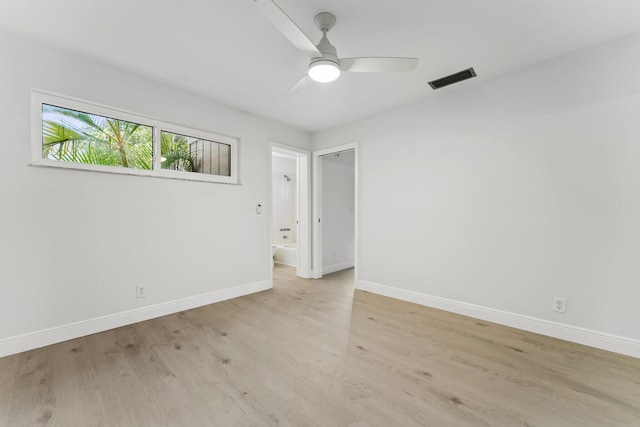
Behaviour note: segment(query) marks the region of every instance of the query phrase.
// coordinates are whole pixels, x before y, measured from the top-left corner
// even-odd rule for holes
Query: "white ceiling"
[[[413,73],[370,74],[345,73],[334,83],[313,85],[291,96],[283,94],[307,71],[308,59],[271,25],[251,0],[117,0],[103,1],[73,0],[0,0],[0,29],[38,40],[198,94],[246,111],[277,120],[307,131],[316,131],[332,127],[402,105],[419,101],[435,94],[427,85],[428,81],[473,66],[478,74],[477,78],[440,91],[456,90],[562,54],[640,30],[640,0],[275,0],[278,4],[315,43],[321,36],[312,19],[318,12],[329,11],[337,16],[337,24],[328,36],[342,57],[363,56],[404,56],[421,58],[418,67]]]

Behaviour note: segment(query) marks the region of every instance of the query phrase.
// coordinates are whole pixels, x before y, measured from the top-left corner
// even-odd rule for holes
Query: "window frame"
[[[37,90],[31,90],[31,149],[32,165],[38,166],[108,173],[123,175],[145,176],[170,179],[229,184],[240,184],[239,177],[239,152],[240,138],[232,137],[163,121],[142,115],[90,102]],[[131,122],[152,128],[152,137],[153,157],[151,170],[68,162],[44,158],[42,154],[43,146],[43,104],[59,107]],[[161,142],[160,135],[162,131],[181,134],[231,146],[230,176],[215,175],[191,172],[162,169],[161,164]]]
[[[161,176],[171,177],[175,174],[202,177],[213,177],[217,179],[216,182],[233,183],[238,183],[234,178],[234,170],[237,174],[237,145],[233,144],[234,140],[233,138],[221,136],[199,131],[181,126],[164,123],[163,127],[153,128],[154,139],[154,158],[153,156],[154,170],[158,171]],[[175,171],[170,169],[163,169],[161,166],[161,132],[179,134],[184,136],[206,140],[212,142],[225,144],[231,146],[231,155],[230,166],[231,176],[203,174],[204,173]],[[158,141],[157,145],[155,141]]]

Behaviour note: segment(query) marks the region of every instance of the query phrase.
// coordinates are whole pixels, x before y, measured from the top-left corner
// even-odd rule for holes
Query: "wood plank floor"
[[[353,292],[353,271],[338,272],[319,280],[296,279],[291,268],[276,266],[272,290],[144,322],[0,359],[0,425],[18,426],[484,426],[640,426],[640,359],[635,359],[359,291]]]

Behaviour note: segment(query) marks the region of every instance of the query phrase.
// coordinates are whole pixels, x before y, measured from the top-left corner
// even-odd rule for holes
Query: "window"
[[[46,104],[42,104],[42,157],[47,159],[65,162],[69,162],[151,170],[153,160],[152,127],[130,122]]]
[[[212,175],[227,176],[231,176],[231,145],[220,143],[199,138],[163,131],[161,131],[161,161],[162,169],[178,170]]]
[[[179,126],[125,112],[39,92],[32,92],[33,162],[38,165],[107,172],[224,183],[238,183],[238,139]]]

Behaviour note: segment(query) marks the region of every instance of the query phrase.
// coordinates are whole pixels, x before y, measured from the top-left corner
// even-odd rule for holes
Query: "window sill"
[[[136,169],[130,169],[96,165],[91,165],[71,163],[59,163],[55,161],[48,161],[43,159],[43,162],[31,162],[27,164],[31,167],[70,170],[132,176],[178,180],[231,185],[241,185],[241,183],[231,181],[231,177],[210,176],[194,173],[165,170],[159,171]]]

